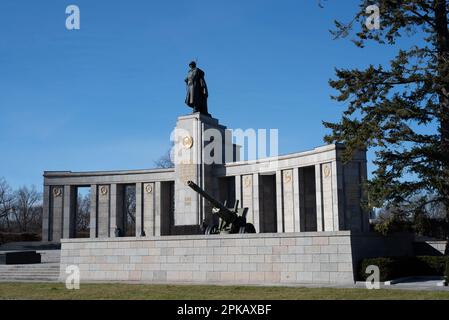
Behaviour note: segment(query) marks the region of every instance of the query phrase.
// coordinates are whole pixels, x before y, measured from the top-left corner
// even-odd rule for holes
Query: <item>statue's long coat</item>
[[[185,81],[187,85],[187,94],[185,102],[189,107],[193,108],[202,113],[207,113],[207,105],[208,91],[206,82],[204,78],[205,74],[201,69],[197,68],[190,70]]]

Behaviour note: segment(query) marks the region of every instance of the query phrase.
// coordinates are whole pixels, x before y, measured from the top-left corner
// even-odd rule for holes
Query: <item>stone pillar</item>
[[[301,220],[301,201],[299,175],[299,170],[300,169],[297,168],[293,169],[293,189],[294,211],[294,231],[297,232],[301,232],[302,227]]]
[[[117,227],[121,227],[120,222],[119,212],[121,205],[121,203],[119,203],[120,197],[117,193],[118,193],[119,189],[117,185],[118,184],[111,184],[110,187],[110,216],[109,231],[107,236],[114,237],[116,236],[115,231]],[[121,231],[124,232],[124,230]]]
[[[154,236],[161,236],[165,231],[165,234],[168,234],[170,230],[162,230],[161,221],[162,208],[161,188],[162,183],[157,181],[154,185],[154,191],[153,189],[154,197],[153,199],[154,203]]]
[[[282,198],[283,206],[282,204],[283,212],[283,218],[284,232],[295,232],[294,205],[293,170],[282,170]]]
[[[62,237],[66,239],[73,238],[75,237],[76,229],[75,213],[76,209],[76,199],[77,197],[76,192],[77,188],[69,185],[64,186],[63,215],[63,232]]]
[[[97,185],[91,185],[90,200],[90,221],[89,225],[90,231],[90,238],[95,238],[98,236],[97,221],[98,203],[97,199],[97,194],[98,190]]]
[[[50,231],[51,241],[56,242],[60,242],[62,236],[63,214],[64,189],[62,186],[52,186],[50,189],[51,196],[50,219]]]
[[[324,231],[323,211],[322,200],[322,189],[321,168],[321,164],[316,164],[315,166],[316,196],[316,211],[317,227],[317,231]]]
[[[343,170],[343,166],[342,161],[338,160],[332,163],[332,169],[333,199],[333,207],[335,219],[334,220],[334,231],[340,231],[345,230],[344,200],[344,187]]]
[[[109,237],[110,215],[110,185],[98,185],[98,211],[97,218],[98,238],[105,238]]]
[[[253,197],[253,175],[243,175],[242,178],[242,207],[246,207],[248,208],[247,217],[247,222],[250,223],[254,224],[254,218]]]
[[[321,165],[321,169],[322,191],[321,189],[322,197],[322,209],[324,221],[323,222],[323,231],[334,231],[334,222],[335,218],[334,214],[333,183],[333,178],[334,172],[332,163],[325,163]],[[338,206],[338,198],[334,201],[336,201]],[[335,221],[337,223],[339,221]]]
[[[253,196],[253,218],[254,222],[253,223],[257,233],[259,233],[261,228],[260,227],[260,177],[258,173],[254,173],[252,178],[253,182],[253,192],[252,190]]]
[[[161,236],[160,229],[160,217],[161,209],[159,206],[158,211],[159,218],[157,222],[156,216],[155,199],[155,195],[156,183],[145,183],[143,186],[143,194],[142,198],[143,206],[143,229],[145,232],[146,236]],[[160,187],[161,183],[159,181],[159,195],[160,193]]]
[[[224,163],[226,155],[225,148],[225,136],[226,128],[220,125],[216,119],[196,113],[188,116],[179,117],[177,122],[176,129],[172,138],[175,144],[175,201],[174,226],[197,226],[199,233],[201,223],[211,211],[211,205],[185,184],[190,180],[194,182],[207,192],[218,199],[218,179],[213,175],[213,170]],[[210,138],[208,133],[217,132],[218,136],[213,136],[214,139]],[[214,156],[209,155],[212,149]],[[209,161],[215,159],[215,164]]]
[[[277,233],[281,233],[285,232],[284,226],[283,207],[283,196],[282,175],[282,171],[276,171],[276,188],[277,208]]]
[[[50,196],[50,186],[46,185],[44,185],[43,200],[43,204],[42,225],[42,241],[45,242],[49,242],[51,237],[49,232],[50,226],[49,228],[50,222],[50,205],[51,201]]]

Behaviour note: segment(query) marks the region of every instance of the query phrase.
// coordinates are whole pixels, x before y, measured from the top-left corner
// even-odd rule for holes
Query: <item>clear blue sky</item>
[[[34,184],[41,188],[43,170],[66,170],[79,171],[150,168],[155,160],[169,149],[169,136],[178,116],[190,112],[184,104],[185,88],[183,80],[190,60],[198,56],[200,68],[205,70],[210,93],[209,106],[212,115],[231,128],[278,128],[281,154],[311,149],[322,144],[326,132],[320,121],[338,120],[344,105],[331,101],[328,80],[333,77],[335,67],[361,67],[387,61],[394,52],[389,47],[371,46],[363,50],[357,48],[348,40],[333,40],[329,32],[335,19],[348,21],[357,9],[358,0],[328,0],[321,9],[315,0],[216,0],[160,1],[138,0],[57,0],[0,0],[0,174],[14,187]],[[79,5],[81,12],[81,31],[68,31],[65,27],[65,8],[70,4]]]

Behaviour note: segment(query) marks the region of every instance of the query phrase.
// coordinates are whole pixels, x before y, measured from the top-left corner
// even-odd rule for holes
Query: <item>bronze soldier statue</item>
[[[185,81],[187,85],[187,94],[185,102],[187,105],[193,109],[193,113],[199,112],[202,114],[209,116],[207,104],[208,95],[208,91],[205,79],[205,73],[200,69],[196,67],[196,62],[192,61],[189,65],[190,69],[186,78]]]

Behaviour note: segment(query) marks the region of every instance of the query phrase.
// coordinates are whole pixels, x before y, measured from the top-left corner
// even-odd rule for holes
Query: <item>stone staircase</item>
[[[19,281],[30,282],[53,282],[58,281],[59,275],[59,263],[42,263],[40,264],[18,265],[0,265],[0,282],[15,282]]]
[[[21,251],[32,250],[41,254],[41,264],[8,265],[0,265],[0,282],[51,282],[58,281],[60,268],[60,251],[58,245],[33,243],[13,243],[0,246],[0,251]]]

